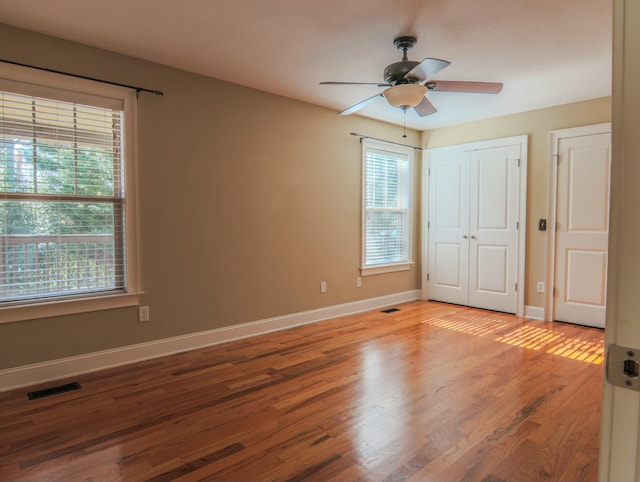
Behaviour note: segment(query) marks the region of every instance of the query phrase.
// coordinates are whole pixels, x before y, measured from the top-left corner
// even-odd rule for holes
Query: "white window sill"
[[[135,306],[139,304],[139,298],[143,293],[137,292],[135,293],[123,293],[99,296],[99,295],[81,298],[41,301],[43,302],[14,303],[4,306],[0,306],[0,323],[5,323],[58,316],[126,307],[131,306]]]
[[[406,262],[404,263],[400,263],[383,265],[366,267],[361,267],[361,275],[366,276],[380,274],[410,270],[414,262]]]

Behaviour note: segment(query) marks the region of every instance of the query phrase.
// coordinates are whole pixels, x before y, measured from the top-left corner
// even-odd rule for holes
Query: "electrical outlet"
[[[321,281],[320,286],[320,292],[324,294],[325,293],[327,292],[327,285],[326,281]]]
[[[537,283],[537,293],[544,293],[545,291],[545,283],[540,281],[538,282]]]
[[[361,288],[362,286],[362,277],[357,277],[356,280],[356,286],[357,288]]]
[[[139,322],[145,322],[149,321],[149,306],[140,306],[139,309]]]

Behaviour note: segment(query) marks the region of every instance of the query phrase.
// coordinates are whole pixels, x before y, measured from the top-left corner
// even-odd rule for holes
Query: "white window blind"
[[[412,150],[400,147],[391,147],[366,140],[362,143],[364,147],[364,181],[363,268],[410,263],[410,240],[411,232],[410,195]]]
[[[81,103],[15,92],[0,91],[0,302],[36,299],[100,292],[122,292],[126,290],[126,262],[124,210],[125,199],[123,163],[123,103],[104,102],[98,97],[91,103],[91,96],[83,95]]]

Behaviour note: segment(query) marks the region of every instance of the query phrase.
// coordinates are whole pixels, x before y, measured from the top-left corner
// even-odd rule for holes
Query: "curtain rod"
[[[90,77],[66,72],[56,70],[12,61],[3,59],[0,59],[0,62],[31,68],[48,72],[65,75],[69,76],[103,83],[136,90],[136,95],[140,92],[147,92],[159,96],[165,95],[162,91],[148,89],[141,87],[124,84]]]
[[[412,148],[418,150],[424,150],[423,148],[400,143],[386,140],[374,137],[372,137],[352,132],[351,131],[350,135],[359,137],[361,139],[359,140],[366,139],[370,139],[378,141],[396,145]]]

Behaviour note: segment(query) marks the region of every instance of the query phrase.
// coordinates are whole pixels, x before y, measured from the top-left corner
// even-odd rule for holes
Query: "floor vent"
[[[38,399],[57,394],[79,389],[82,388],[78,382],[74,382],[68,384],[36,391],[28,392],[28,396],[29,400],[33,400]]]
[[[390,308],[383,310],[380,311],[383,313],[392,313],[397,311],[401,311],[399,310],[401,309],[393,307],[395,308]]]

